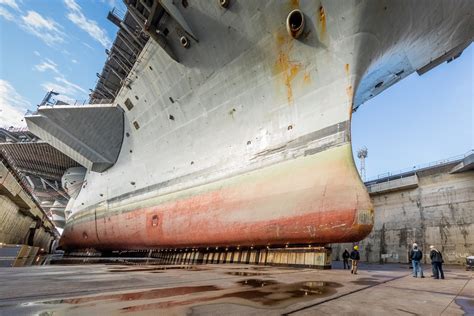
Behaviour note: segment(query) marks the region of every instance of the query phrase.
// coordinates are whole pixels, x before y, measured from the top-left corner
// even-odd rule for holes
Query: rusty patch
[[[322,37],[326,34],[326,16],[325,11],[323,6],[320,6],[318,14],[319,18],[319,22],[321,38]]]
[[[349,75],[350,71],[350,65],[349,64],[345,64],[345,69],[346,75]]]
[[[298,74],[301,68],[301,64],[290,60],[289,55],[293,45],[291,40],[289,41],[286,37],[278,34],[276,39],[278,50],[278,55],[277,60],[274,67],[276,74],[283,73],[283,78],[284,84],[286,88],[288,104],[292,105],[294,100],[293,93],[292,82]]]
[[[350,85],[346,88],[346,92],[349,99],[352,100],[353,94],[353,89],[352,85]]]
[[[294,9],[299,7],[299,0],[290,0],[290,6],[293,10]]]
[[[303,82],[306,84],[310,84],[312,81],[310,74],[307,72],[304,73]]]

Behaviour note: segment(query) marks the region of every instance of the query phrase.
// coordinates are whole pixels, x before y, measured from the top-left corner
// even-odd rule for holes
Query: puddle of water
[[[459,306],[460,306],[463,311],[464,311],[466,315],[474,315],[474,299],[470,298],[462,297],[460,297],[455,299],[455,303]]]
[[[243,267],[239,268],[232,268],[235,270],[251,270],[262,271],[269,270],[269,268],[267,267]]]
[[[44,263],[46,265],[87,265],[96,264],[115,265],[120,264],[131,265],[144,264],[153,265],[153,264],[157,265],[160,263],[157,259],[151,258],[124,258],[116,257],[118,258],[108,257],[110,258],[104,257],[64,257],[60,258],[54,258]]]
[[[245,280],[239,281],[236,283],[245,286],[247,286],[255,288],[258,288],[266,286],[278,284],[279,283],[273,280],[252,279],[251,279],[247,279]]]
[[[316,296],[323,297],[336,293],[335,288],[342,286],[337,283],[332,282],[310,281],[287,284],[278,283],[271,280],[260,280],[250,279],[238,282],[238,284],[245,286],[249,286],[253,288],[262,288],[258,290],[242,291],[223,295],[222,297],[231,298],[241,298],[267,306],[275,306],[284,303],[290,299],[295,299],[304,298],[308,299]]]
[[[72,298],[39,302],[34,304],[68,304],[77,305],[86,303],[108,301],[106,300],[122,301],[126,301],[147,300],[163,298],[203,292],[214,291],[220,290],[220,288],[215,286],[207,285],[205,286],[199,286],[181,287],[157,289],[148,290],[144,291],[115,294],[101,295]]]
[[[217,296],[196,298],[185,300],[173,300],[164,302],[140,305],[130,306],[120,309],[124,312],[135,312],[149,310],[169,308],[174,308],[182,306],[199,304],[200,305],[223,303],[227,303],[252,306],[252,307],[281,308],[303,301],[330,296],[336,293],[336,288],[342,287],[342,285],[334,282],[308,281],[289,284],[279,283],[273,280],[248,279],[236,282],[245,289],[238,291],[227,293]]]
[[[236,276],[256,276],[267,275],[264,273],[250,272],[236,271],[234,272],[226,272],[225,274]]]
[[[168,270],[185,270],[196,271],[200,271],[204,270],[195,266],[168,266],[162,267],[164,266],[160,267],[149,267],[133,268],[125,267],[109,268],[109,272],[117,273],[134,272],[146,272],[159,273]]]
[[[221,303],[227,303],[250,306],[260,308],[282,308],[303,301],[326,297],[336,293],[336,289],[342,285],[334,282],[310,281],[287,284],[277,282],[273,280],[252,278],[236,281],[236,287],[224,289],[211,285],[195,286],[155,289],[134,292],[88,296],[21,304],[18,308],[35,308],[44,313],[53,314],[57,312],[79,311],[99,313],[106,310],[114,310],[118,312],[134,312],[156,310],[164,310],[187,308],[196,305],[203,305]]]

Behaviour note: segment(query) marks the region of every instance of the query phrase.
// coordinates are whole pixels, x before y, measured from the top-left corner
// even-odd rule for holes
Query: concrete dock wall
[[[35,246],[48,252],[53,240],[59,237],[53,224],[47,217],[30,195],[15,176],[1,160],[0,163],[0,244],[23,245]]]
[[[429,245],[435,245],[442,253],[446,263],[457,264],[465,264],[465,257],[474,254],[474,170],[469,170],[459,173],[452,173],[457,163],[451,163],[441,166],[433,167],[418,171],[413,175],[402,178],[367,185],[375,210],[375,220],[374,229],[368,237],[359,243],[361,255],[361,260],[371,262],[408,262],[408,255],[413,242],[417,242],[425,254],[424,261],[430,264],[429,255]],[[333,244],[333,259],[340,260],[344,248],[351,248],[353,244]]]
[[[22,244],[26,239],[29,228],[33,221],[30,217],[23,215],[19,211],[19,207],[4,195],[0,195],[0,220],[1,224],[0,233],[0,242],[8,244]]]

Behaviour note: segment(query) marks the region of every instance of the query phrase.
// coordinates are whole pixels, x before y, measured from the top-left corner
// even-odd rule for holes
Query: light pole
[[[362,148],[357,151],[357,156],[360,160],[361,161],[360,166],[360,171],[361,177],[364,182],[366,181],[366,175],[365,162],[365,158],[367,158],[368,154],[368,149],[365,147]]]

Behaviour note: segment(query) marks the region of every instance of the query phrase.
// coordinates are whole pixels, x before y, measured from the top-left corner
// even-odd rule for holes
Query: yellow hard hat
[[[356,244],[356,246],[354,246],[354,250],[359,250],[359,248]]]

